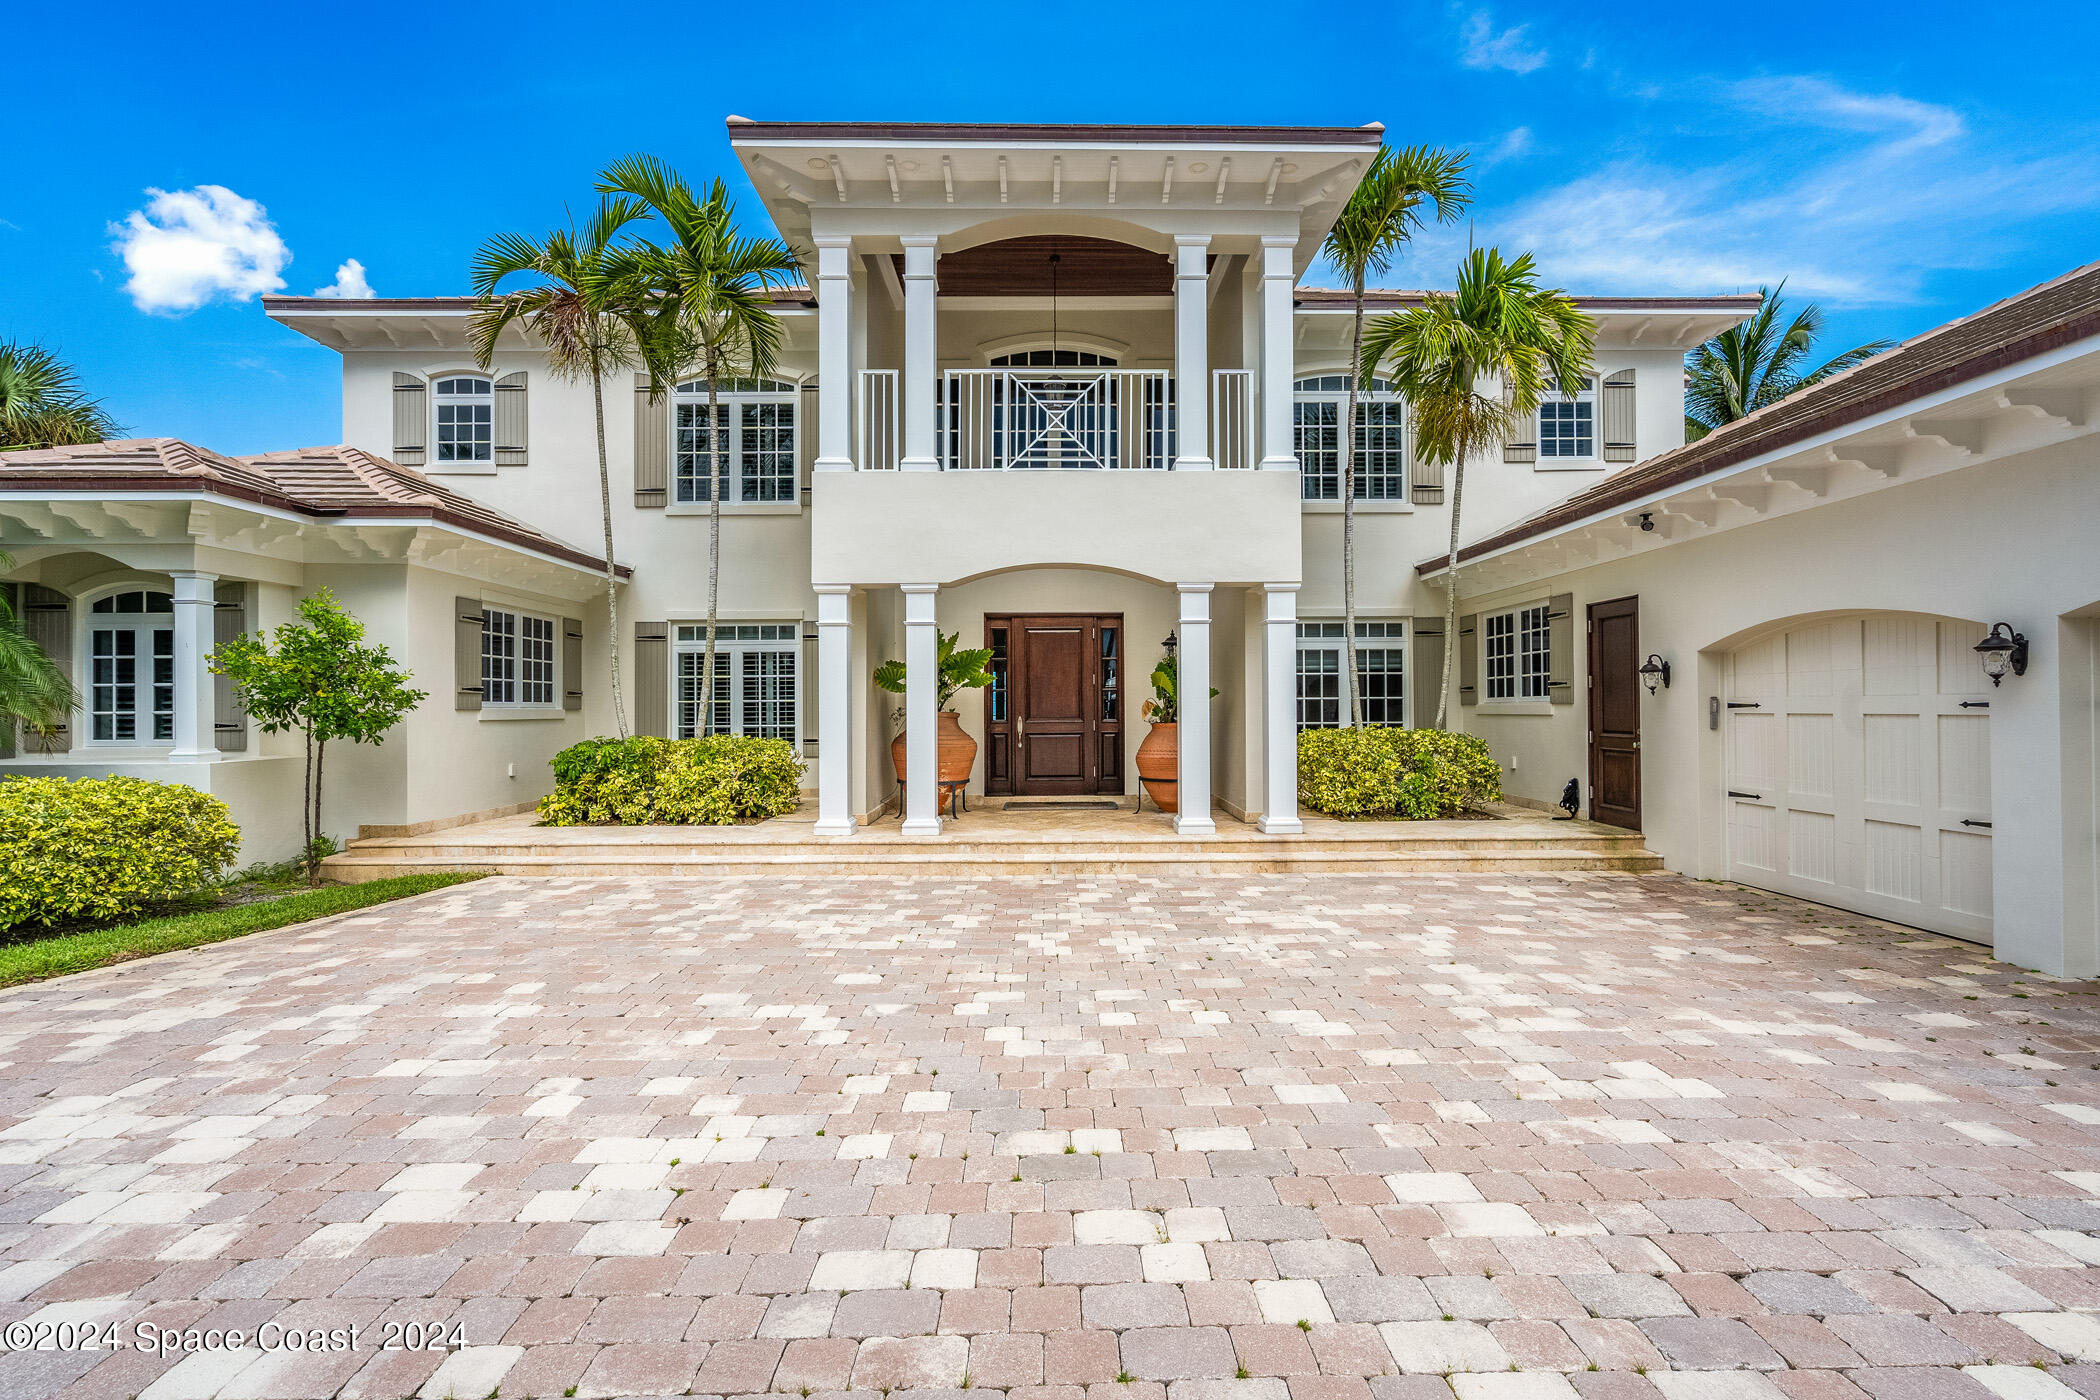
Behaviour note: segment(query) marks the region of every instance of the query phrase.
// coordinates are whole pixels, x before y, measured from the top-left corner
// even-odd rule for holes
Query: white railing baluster
[[[897,468],[901,449],[901,429],[898,411],[898,374],[896,370],[861,370],[861,390],[857,428],[856,461],[859,470],[893,470]]]
[[[1165,469],[1171,464],[1174,445],[1171,425],[1172,379],[1167,372],[1122,370],[1071,371],[995,368],[945,371],[941,379],[939,456],[944,470],[1027,469]],[[1244,386],[1230,420],[1238,432],[1246,417]],[[893,376],[886,390],[895,396],[894,371],[869,371]]]
[[[1246,469],[1253,463],[1251,396],[1251,371],[1221,369],[1212,371],[1212,388],[1210,414],[1211,440],[1218,469]]]

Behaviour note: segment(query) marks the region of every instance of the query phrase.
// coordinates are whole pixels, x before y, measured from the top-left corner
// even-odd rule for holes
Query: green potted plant
[[[992,654],[989,649],[958,650],[958,634],[937,634],[938,778],[943,783],[967,781],[974,766],[978,743],[959,726],[959,715],[948,707],[955,695],[965,689],[980,689],[991,684],[993,677],[988,668]],[[879,666],[872,677],[879,688],[903,696],[907,687],[905,663],[892,659]],[[894,768],[900,786],[907,778],[906,734],[901,728],[890,746]]]
[[[1140,714],[1152,724],[1134,759],[1144,789],[1163,813],[1178,812],[1178,662],[1171,650],[1150,673],[1155,696],[1143,703]],[[1219,692],[1212,688],[1210,695],[1214,698]]]

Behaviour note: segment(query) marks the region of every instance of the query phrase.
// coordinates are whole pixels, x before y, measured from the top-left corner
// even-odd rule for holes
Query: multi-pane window
[[[448,463],[488,463],[493,461],[493,385],[488,379],[465,376],[438,379],[434,386],[436,461]]]
[[[91,739],[98,742],[171,742],[174,737],[174,662],[173,599],[168,592],[133,590],[102,597],[91,606],[88,642],[88,704]]]
[[[793,384],[771,379],[726,380],[718,386],[713,423],[709,423],[707,381],[688,381],[677,386],[673,417],[676,500],[681,503],[707,503],[712,480],[725,503],[793,502],[797,499],[796,442],[797,389]]]
[[[1492,701],[1537,700],[1550,698],[1550,617],[1546,603],[1490,615],[1483,622],[1483,641],[1486,676],[1486,699]]]
[[[481,640],[483,705],[552,706],[556,699],[556,633],[553,619],[498,609],[484,609]]]
[[[680,624],[676,630],[675,701],[677,738],[691,738],[706,733],[726,733],[798,741],[798,713],[800,650],[799,626],[795,624],[717,624],[713,685],[708,704],[701,704],[707,628],[702,624]]]
[[[1301,622],[1297,627],[1297,697],[1299,729],[1331,728],[1345,725],[1342,641],[1345,627],[1341,621]],[[1358,682],[1366,725],[1405,727],[1405,623],[1401,621],[1358,621],[1356,626]]]
[[[1100,720],[1104,723],[1118,722],[1120,718],[1120,693],[1121,671],[1120,630],[1117,626],[1104,625],[1099,628],[1100,642]]]
[[[1347,411],[1349,375],[1331,374],[1298,379],[1294,388],[1294,446],[1301,465],[1301,492],[1305,500],[1339,500],[1341,495],[1341,427]],[[1373,380],[1369,389],[1358,393],[1353,469],[1356,500],[1403,500],[1407,499],[1409,459],[1404,406],[1383,380]]]
[[[1592,458],[1596,456],[1594,383],[1588,377],[1548,394],[1540,404],[1538,454],[1541,459],[1569,459]]]

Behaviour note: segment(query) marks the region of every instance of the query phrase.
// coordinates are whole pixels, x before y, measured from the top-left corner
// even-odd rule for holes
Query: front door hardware
[[[1962,819],[1961,824],[1968,827],[1990,829],[1993,827],[1993,823],[1989,821],[1982,821],[1970,819]]]
[[[1732,798],[1742,798],[1754,800],[1762,800],[1760,794],[1735,790],[1728,790],[1727,795]]]
[[[1970,701],[1966,700],[1958,703],[1960,708],[1990,708],[1990,702],[1986,701]]]
[[[1729,710],[1744,709],[1761,709],[1761,702],[1741,702],[1731,701],[1726,703]]]

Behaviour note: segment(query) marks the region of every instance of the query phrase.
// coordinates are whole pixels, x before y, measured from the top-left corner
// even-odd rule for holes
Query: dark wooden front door
[[[1588,691],[1590,818],[1598,822],[1639,831],[1641,824],[1640,708],[1638,598],[1630,597],[1588,605]]]
[[[1122,628],[1120,615],[987,615],[986,636],[993,653],[994,685],[987,699],[988,793],[995,795],[1080,795],[1121,791]]]

